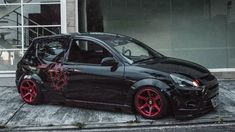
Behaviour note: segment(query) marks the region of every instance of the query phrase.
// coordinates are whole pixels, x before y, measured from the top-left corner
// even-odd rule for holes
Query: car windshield
[[[160,54],[141,42],[134,39],[128,38],[114,37],[116,38],[109,39],[104,41],[107,43],[120,53],[128,62],[132,64],[135,63],[141,62],[154,59],[159,59],[163,57],[164,56]]]

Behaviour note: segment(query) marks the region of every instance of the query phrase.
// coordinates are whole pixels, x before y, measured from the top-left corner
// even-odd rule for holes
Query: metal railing
[[[25,19],[32,23],[36,25],[40,25],[40,24],[32,20],[25,16],[23,16],[24,18]],[[56,33],[44,27],[42,27],[42,29],[49,32],[54,35],[56,34]],[[17,13],[17,17],[21,16],[22,14],[19,13],[15,11],[13,11],[16,15]],[[18,17],[17,19],[19,20]],[[43,34],[42,33],[42,35],[43,35]],[[38,36],[38,35],[37,34],[37,36]]]
[[[29,36],[33,36],[37,37],[47,35],[53,35],[57,34],[57,33],[45,27],[40,27],[42,26],[38,23],[23,15],[24,20],[26,20],[24,24],[25,26],[26,22],[30,23],[29,22],[33,24],[32,27],[26,28],[24,28],[25,32],[24,30],[24,36],[26,41],[25,45],[28,45],[27,42],[30,43],[32,42],[30,41],[32,41],[34,37],[33,38]],[[11,19],[6,16],[0,19],[0,20],[4,20],[15,23],[17,24],[15,25],[20,27],[22,25],[19,20],[20,20],[22,14],[21,14],[16,11],[11,12],[16,14],[16,20]],[[17,40],[17,45],[20,45],[20,36],[18,36],[22,33],[19,30],[19,28],[14,29],[8,28],[7,28],[6,29],[14,31],[16,31],[17,35],[16,42]],[[60,28],[59,27],[55,27],[58,28],[58,32],[60,32]],[[33,26],[34,24],[35,26],[35,27]],[[52,28],[51,26],[50,28]]]

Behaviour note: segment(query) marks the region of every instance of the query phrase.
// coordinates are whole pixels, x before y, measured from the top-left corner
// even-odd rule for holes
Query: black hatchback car
[[[201,115],[215,108],[218,104],[218,97],[219,91],[217,79],[205,68],[197,64],[188,61],[167,57],[159,53],[136,39],[126,36],[116,34],[104,33],[75,33],[73,34],[66,34],[36,38],[32,43],[23,57],[17,65],[16,80],[16,84],[19,92],[22,98],[26,103],[34,105],[44,102],[62,102],[75,104],[81,107],[100,109],[108,109],[119,110],[127,112],[136,112],[146,118],[155,119],[164,116],[170,112],[174,114],[177,119],[184,119]]]

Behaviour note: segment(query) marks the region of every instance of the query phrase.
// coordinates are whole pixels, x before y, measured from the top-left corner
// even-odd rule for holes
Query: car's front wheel
[[[25,102],[29,104],[34,105],[38,104],[42,102],[42,95],[39,88],[37,84],[34,80],[30,80],[26,79],[28,80],[23,80],[20,84],[19,88],[20,94],[22,98],[24,101]]]
[[[152,119],[154,119],[162,117],[167,113],[167,109],[168,105],[167,100],[165,96],[159,89],[151,87],[144,87],[137,91],[137,92],[135,95],[134,103],[136,111],[142,116],[145,118]]]

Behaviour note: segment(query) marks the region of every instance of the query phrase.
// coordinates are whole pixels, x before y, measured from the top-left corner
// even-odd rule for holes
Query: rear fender
[[[42,91],[47,91],[47,90],[44,85],[44,83],[40,77],[36,74],[29,75],[25,74],[23,74],[20,78],[17,84],[18,91],[19,93],[19,86],[22,81],[27,79],[35,81],[37,84],[38,85],[39,85],[41,91],[44,92]]]

